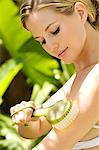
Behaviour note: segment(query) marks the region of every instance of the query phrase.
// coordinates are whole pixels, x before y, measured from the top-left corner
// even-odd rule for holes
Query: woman
[[[29,102],[23,102],[11,108],[11,113],[17,112],[12,116],[13,121],[17,124],[17,128],[19,133],[22,137],[33,139],[40,136],[49,131],[49,133],[36,148],[40,150],[73,150],[99,150],[99,88],[99,34],[99,0],[37,0],[27,0],[22,4],[21,11],[21,16],[22,22],[24,27],[31,32],[35,40],[39,41],[42,46],[49,54],[62,60],[67,64],[73,63],[75,66],[76,73],[69,79],[67,83],[48,100],[49,102],[66,97],[73,100],[73,101],[78,100],[80,112],[74,121],[68,127],[61,131],[54,128],[51,125],[46,119],[45,117],[38,117],[40,118],[31,117],[33,110],[30,108],[25,108],[18,112],[17,111],[19,107],[23,106],[27,106]],[[24,126],[24,123],[28,123],[28,126]]]

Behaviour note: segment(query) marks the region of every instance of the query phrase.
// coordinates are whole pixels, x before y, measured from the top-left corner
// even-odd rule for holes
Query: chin
[[[66,60],[62,59],[61,60],[66,64],[71,64],[75,61],[72,60],[70,60],[64,59]]]

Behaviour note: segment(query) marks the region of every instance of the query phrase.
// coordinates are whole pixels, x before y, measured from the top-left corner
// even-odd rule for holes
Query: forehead
[[[61,18],[62,20],[61,16],[62,18],[62,14],[58,13],[51,9],[47,8],[44,8],[38,11],[32,12],[29,16],[26,21],[26,25],[30,32],[32,32],[35,36],[36,34],[36,32],[40,32],[45,30],[45,29],[50,23],[60,21]]]

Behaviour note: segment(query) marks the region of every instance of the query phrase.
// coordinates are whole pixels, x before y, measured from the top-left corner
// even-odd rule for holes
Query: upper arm
[[[92,74],[86,78],[79,91],[76,98],[78,99],[79,107],[80,112],[77,117],[70,126],[62,131],[59,131],[55,130],[56,134],[57,134],[61,141],[62,143],[66,141],[70,147],[71,146],[72,146],[83,138],[89,131],[93,126],[95,124],[99,121],[99,74],[92,75]],[[63,140],[62,141],[61,139],[65,139]],[[72,100],[77,100],[75,99],[74,99]]]

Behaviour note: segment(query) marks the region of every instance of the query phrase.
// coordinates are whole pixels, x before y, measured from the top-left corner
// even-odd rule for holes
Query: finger
[[[15,114],[16,113],[20,110],[21,106],[22,105],[18,104],[16,105],[10,109],[11,111],[11,115]]]
[[[32,101],[27,102],[33,106],[33,108],[35,108],[35,103]]]
[[[13,121],[17,124],[24,124],[25,122],[25,115],[23,111],[18,112],[20,113],[15,114],[12,118]]]
[[[35,109],[35,105],[33,101],[29,101],[27,102],[22,102],[22,105],[24,105],[24,107],[28,107],[29,109],[29,107]]]
[[[33,109],[32,108],[28,108],[24,110],[25,116],[25,121],[28,122],[31,120],[31,117],[33,113]]]
[[[20,105],[25,106],[27,105],[27,101],[22,101],[20,104]]]
[[[31,121],[36,121],[40,120],[39,117],[33,117],[32,116]]]
[[[16,105],[10,108],[12,109],[10,109],[11,115],[12,115],[24,109],[26,108],[24,107],[28,107],[28,105],[31,107],[35,108],[35,105],[33,101],[28,101],[30,102],[24,101],[20,102],[22,103]]]

